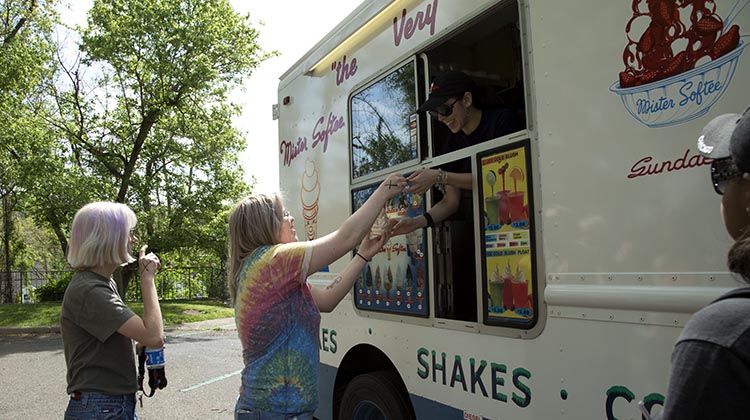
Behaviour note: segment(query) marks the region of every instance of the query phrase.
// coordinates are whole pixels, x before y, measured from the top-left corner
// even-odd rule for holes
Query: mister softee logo
[[[741,39],[739,25],[732,23],[738,15],[730,13],[722,17],[716,10],[729,1],[701,0],[687,2],[674,0],[632,0],[633,14],[627,22],[625,28],[627,43],[622,55],[624,67],[615,83],[609,89],[619,95],[627,111],[639,122],[649,127],[662,127],[680,124],[698,118],[707,113],[710,109],[728,89],[747,42]],[[732,10],[742,10],[743,6]]]

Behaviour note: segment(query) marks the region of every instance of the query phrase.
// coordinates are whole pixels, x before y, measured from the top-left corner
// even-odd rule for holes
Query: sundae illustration
[[[303,211],[305,230],[307,240],[314,240],[317,236],[317,230],[319,206],[319,200],[321,187],[318,178],[318,172],[314,161],[307,159],[304,172],[301,179],[302,187],[300,193],[301,202]]]
[[[376,269],[375,280],[375,284],[376,294],[380,294],[380,289],[382,285],[382,278],[381,273],[379,265]]]
[[[366,276],[365,285],[367,288],[369,294],[369,289],[373,287],[373,282],[372,271],[368,268],[366,272]]]
[[[386,293],[386,299],[390,299],[390,292],[392,288],[393,284],[393,276],[392,271],[390,266],[389,265],[386,271],[386,276],[384,284],[384,286]]]
[[[407,266],[406,271],[405,285],[407,298],[411,298],[412,294],[412,290],[414,286],[414,279],[413,272],[410,266]]]
[[[395,287],[397,292],[397,296],[400,296],[403,289],[404,277],[404,273],[402,269],[400,263],[397,267],[396,272],[396,278]]]
[[[410,200],[412,209],[413,208],[420,208],[422,203],[422,196],[418,194],[411,194]]]
[[[649,127],[660,127],[678,124],[697,118],[706,113],[723,94],[731,83],[740,56],[747,43],[747,37],[739,35],[741,28],[733,22],[750,0],[735,0],[730,12],[723,18],[716,11],[719,1],[703,0],[690,1],[680,0],[632,0],[633,15],[624,26],[628,42],[622,54],[624,67],[610,90],[619,95],[628,112],[641,123]],[[723,0],[728,4],[731,0]]]
[[[389,219],[398,219],[402,218],[407,215],[407,211],[408,207],[407,202],[407,198],[405,193],[401,193],[398,197],[395,197],[387,202],[386,207],[387,207],[386,214]],[[394,202],[398,199],[398,203]]]
[[[387,228],[388,224],[388,218],[386,214],[385,206],[380,212],[376,219],[371,228],[370,237],[373,238],[378,236],[385,232]]]
[[[407,248],[408,250],[415,259],[420,259],[424,257],[423,251],[421,249],[422,244],[423,240],[423,229],[417,229],[406,234]]]

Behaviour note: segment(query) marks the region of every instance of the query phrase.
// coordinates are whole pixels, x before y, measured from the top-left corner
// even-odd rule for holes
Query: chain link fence
[[[224,267],[196,266],[187,266],[183,267],[166,267],[159,271],[155,282],[159,299],[170,300],[211,298],[221,300],[228,300],[229,295],[226,280],[226,271]],[[71,270],[51,271],[30,270],[22,271],[0,272],[0,303],[34,303],[42,301],[61,301],[66,287],[75,271]],[[137,269],[126,267],[115,272],[113,276],[121,293],[124,285],[128,286],[124,300],[135,301],[141,301],[140,281],[138,276]]]

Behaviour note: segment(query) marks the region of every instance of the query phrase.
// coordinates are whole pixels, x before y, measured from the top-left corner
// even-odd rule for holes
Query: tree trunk
[[[157,119],[160,113],[160,110],[152,110],[144,118],[141,124],[130,156],[124,169],[119,191],[117,195],[116,201],[120,203],[125,203],[127,191],[130,185],[131,178],[136,164],[146,139]]]

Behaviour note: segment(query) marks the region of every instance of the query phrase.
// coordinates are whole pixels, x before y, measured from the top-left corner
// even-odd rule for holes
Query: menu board
[[[477,154],[479,197],[483,217],[481,221],[483,259],[484,323],[505,325],[530,329],[536,323],[536,309],[537,305],[533,193],[531,178],[530,145],[528,139]]]
[[[355,298],[355,305],[358,309],[397,313],[426,317],[428,313],[428,284],[426,260],[426,250],[427,242],[425,229],[418,229],[405,235],[393,236],[362,270],[354,286]],[[371,234],[378,234],[381,227],[386,226],[390,218],[417,217],[425,212],[424,195],[403,192],[388,201],[373,227]],[[361,207],[376,189],[378,185],[375,185],[353,191],[352,196],[353,211]]]

